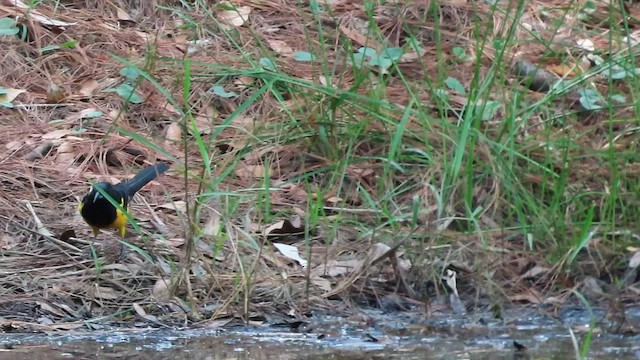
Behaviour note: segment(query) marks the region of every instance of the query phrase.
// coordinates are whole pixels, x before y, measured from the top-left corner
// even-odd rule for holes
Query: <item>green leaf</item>
[[[144,102],[144,101],[140,96],[135,93],[135,90],[131,85],[122,83],[115,90],[116,93],[124,99],[132,103],[138,104]]]
[[[484,107],[482,116],[482,120],[484,121],[488,121],[494,118],[497,112],[501,109],[502,105],[502,104],[496,101],[487,101]]]
[[[388,48],[383,50],[381,54],[383,56],[393,61],[396,61],[400,59],[404,53],[403,49],[395,47],[391,47],[393,48]]]
[[[77,41],[73,40],[69,41],[68,41],[61,44],[61,47],[70,49],[74,49],[77,45]]]
[[[42,54],[49,52],[51,52],[59,49],[62,47],[59,45],[49,45],[44,47],[40,50]]]
[[[11,18],[6,17],[4,18],[0,18],[0,29],[6,29],[15,27],[15,20]]]
[[[234,92],[226,92],[224,88],[223,87],[218,85],[213,85],[210,90],[214,93],[214,94],[224,98],[228,98],[237,97],[238,95]]]
[[[17,27],[15,25],[15,20],[11,18],[5,18],[7,17],[3,18],[0,18],[0,35],[11,36],[16,35],[19,31]]]
[[[357,53],[353,55],[353,59],[348,59],[349,64],[356,67],[361,68],[363,67],[366,60],[366,55],[361,53]]]
[[[625,96],[621,94],[615,94],[617,95],[613,95],[610,97],[612,101],[617,103],[620,104],[625,104],[627,101]]]
[[[120,75],[132,81],[137,79],[140,75],[140,71],[136,67],[128,66],[126,67],[121,69],[119,73],[120,73]]]
[[[262,58],[259,60],[259,64],[264,68],[268,70],[275,71],[277,70],[277,66],[275,64],[271,59],[267,58]]]
[[[316,59],[315,55],[305,51],[295,51],[293,54],[294,59],[301,62],[307,62],[311,61],[316,60]]]
[[[391,66],[393,65],[393,61],[383,56],[379,55],[376,55],[371,57],[369,61],[370,65],[374,66],[378,66],[382,69],[387,69]]]
[[[584,88],[577,90],[580,95],[579,101],[584,108],[588,110],[595,110],[602,109],[603,107],[604,100],[600,93],[596,90],[592,89],[587,89]]]
[[[459,60],[466,61],[470,60],[471,58],[466,52],[464,48],[460,47],[454,47],[452,50],[453,53]]]
[[[85,114],[83,114],[82,118],[85,119],[91,119],[99,117],[103,115],[103,112],[99,111],[92,111]]]
[[[455,78],[451,77],[448,77],[445,81],[446,86],[452,90],[463,96],[466,95],[466,91],[463,84]]]
[[[502,52],[504,50],[506,42],[506,40],[500,38],[493,40],[493,45],[494,49],[498,52]]]
[[[375,49],[364,47],[362,47],[358,49],[358,53],[362,54],[368,57],[372,57],[377,55],[377,51]]]

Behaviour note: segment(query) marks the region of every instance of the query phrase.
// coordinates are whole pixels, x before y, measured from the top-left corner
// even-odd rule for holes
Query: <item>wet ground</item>
[[[563,320],[540,316],[537,312],[532,312],[514,311],[506,321],[489,320],[484,316],[426,318],[414,313],[383,314],[378,312],[363,312],[358,316],[347,318],[316,316],[312,321],[297,328],[270,326],[236,327],[224,330],[188,329],[146,329],[56,334],[8,334],[1,337],[0,360],[9,359],[205,359],[209,360],[228,359],[573,359],[577,358],[569,328],[573,330],[579,347],[585,343],[591,319],[601,319],[604,311],[596,311],[591,315],[580,309],[568,309],[562,314]],[[640,359],[640,337],[637,333],[613,334],[598,327],[593,333],[587,359]],[[626,312],[630,328],[637,328],[634,324],[640,324],[640,310]],[[524,349],[516,349],[515,343],[522,345]]]

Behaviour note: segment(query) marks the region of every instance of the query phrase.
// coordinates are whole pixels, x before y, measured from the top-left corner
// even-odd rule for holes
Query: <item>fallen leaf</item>
[[[9,102],[9,103],[16,99],[16,97],[20,95],[21,94],[26,92],[26,90],[10,88],[3,88],[4,93],[0,94],[0,102]]]
[[[507,297],[510,301],[523,302],[527,302],[533,304],[538,304],[542,303],[542,299],[543,297],[534,289],[528,289],[527,291]]]
[[[42,24],[47,26],[62,27],[67,27],[77,24],[75,23],[70,23],[57,20],[41,15],[37,10],[34,10],[32,5],[28,5],[20,0],[13,0],[8,3],[24,10],[28,11],[30,18]]]
[[[58,162],[66,167],[70,166],[75,162],[76,156],[75,151],[74,153],[75,148],[71,142],[65,141],[57,147],[56,152],[56,158]]]
[[[67,314],[57,309],[51,305],[46,302],[42,301],[36,301],[36,302],[41,308],[43,310],[61,317],[65,317],[69,314]]]
[[[166,302],[170,301],[172,297],[168,287],[168,281],[164,279],[160,278],[156,282],[153,287],[151,294],[157,301],[162,302]]]
[[[354,259],[349,260],[331,260],[326,263],[314,268],[313,273],[318,276],[323,276],[334,277],[351,273],[358,270],[362,267],[364,262],[362,260]]]
[[[118,7],[116,7],[117,19],[120,21],[129,21],[133,22],[133,20],[129,15],[128,13],[127,13],[122,9]]]
[[[242,162],[240,162],[236,168],[235,173],[239,178],[247,180],[252,179],[258,178],[262,178],[266,172],[265,168],[262,164],[252,165],[248,165]]]
[[[536,265],[521,276],[521,278],[525,279],[530,278],[534,278],[541,274],[547,273],[550,269],[549,268]]]
[[[243,75],[238,77],[237,77],[234,82],[235,85],[239,85],[245,88],[252,85],[255,81],[256,80],[255,77]]]
[[[222,24],[227,25],[234,27],[239,27],[245,24],[248,19],[248,17],[252,10],[250,6],[239,6],[232,10],[225,10],[218,13],[217,18]],[[221,4],[227,4],[232,7],[234,6],[226,2],[220,3]]]
[[[293,53],[293,49],[284,41],[280,40],[276,40],[272,39],[273,40],[267,40],[267,41],[269,45],[274,51],[280,55],[287,57],[291,57]]]
[[[99,87],[99,83],[95,80],[93,78],[82,83],[81,89],[79,91],[80,94],[84,96],[89,96]]]
[[[274,246],[286,257],[297,262],[304,268],[306,268],[307,264],[306,260],[301,258],[298,250],[295,246],[279,243],[273,243]]]
[[[175,201],[166,203],[164,204],[158,205],[158,207],[166,209],[173,210],[177,212],[185,213],[186,211],[186,202],[181,200],[177,201]]]
[[[157,317],[147,314],[145,310],[137,303],[133,303],[132,305],[133,307],[135,312],[141,317],[149,321],[150,321],[154,322],[157,321]]]
[[[324,278],[318,276],[314,276],[311,280],[312,283],[317,286],[321,289],[328,292],[332,290],[331,282],[328,280]]]
[[[41,135],[41,138],[45,140],[57,140],[62,138],[66,136],[74,134],[75,133],[71,130],[65,129],[58,129],[45,134]]]
[[[97,286],[91,287],[90,294],[93,297],[101,299],[110,300],[116,300],[122,298],[123,294],[112,288],[108,287],[101,286],[95,285]]]
[[[12,151],[16,151],[22,148],[25,144],[25,142],[21,140],[13,140],[15,141],[11,141],[5,145],[6,149]]]
[[[171,123],[167,128],[166,133],[166,137],[165,143],[168,145],[175,145],[175,144],[180,142],[182,138],[182,130],[179,124],[175,123]]]
[[[304,227],[302,223],[302,219],[297,215],[293,220],[283,219],[285,220],[280,220],[269,226],[263,231],[263,236],[271,236],[294,235],[300,234],[304,231]]]

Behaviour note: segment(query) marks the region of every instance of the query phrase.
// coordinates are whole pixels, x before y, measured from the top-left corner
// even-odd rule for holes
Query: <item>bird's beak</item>
[[[96,191],[96,192],[93,199],[93,203],[94,203],[98,200],[96,199],[102,198],[102,196],[100,192],[98,191]]]

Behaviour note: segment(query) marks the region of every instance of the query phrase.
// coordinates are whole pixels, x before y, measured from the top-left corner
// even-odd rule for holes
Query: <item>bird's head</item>
[[[85,197],[83,201],[85,203],[95,203],[105,198],[103,193],[111,194],[112,192],[113,185],[107,182],[98,182],[93,185],[91,190]]]

